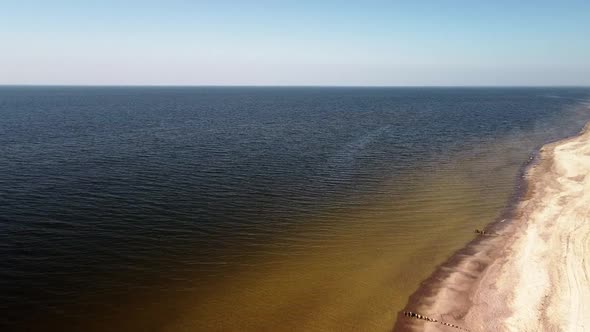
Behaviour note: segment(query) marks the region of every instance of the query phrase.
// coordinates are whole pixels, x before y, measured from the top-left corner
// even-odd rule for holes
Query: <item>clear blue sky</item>
[[[0,84],[36,84],[243,85],[590,85],[590,1],[507,1],[501,0],[357,1],[231,1],[227,0],[205,1],[174,0],[160,1],[83,1],[0,1]]]

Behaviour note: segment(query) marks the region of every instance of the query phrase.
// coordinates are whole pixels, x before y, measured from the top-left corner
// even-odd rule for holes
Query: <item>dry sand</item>
[[[541,151],[538,163],[529,169],[526,174],[528,190],[522,201],[517,206],[510,220],[492,225],[488,230],[496,236],[481,236],[439,269],[411,298],[406,310],[416,312],[438,320],[454,324],[470,331],[590,331],[590,175],[590,136],[590,124],[578,136],[544,146]],[[404,317],[400,313],[395,331],[459,331],[439,323]]]

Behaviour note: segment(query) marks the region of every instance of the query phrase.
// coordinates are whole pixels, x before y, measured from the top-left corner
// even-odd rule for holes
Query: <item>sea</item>
[[[577,133],[590,118],[590,88],[511,87],[124,87],[1,86],[0,91],[0,330],[14,331],[390,331],[409,297],[432,272],[474,237],[474,231],[499,218],[518,192],[520,169],[542,145]]]

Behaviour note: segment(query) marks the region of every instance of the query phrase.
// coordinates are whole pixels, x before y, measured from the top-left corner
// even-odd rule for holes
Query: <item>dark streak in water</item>
[[[326,330],[389,330],[412,289],[489,219],[493,218],[508,196],[516,169],[530,150],[548,137],[555,137],[588,116],[569,109],[590,93],[589,89],[561,88],[466,89],[456,88],[134,88],[1,87],[0,92],[0,325],[5,330],[175,330]]]

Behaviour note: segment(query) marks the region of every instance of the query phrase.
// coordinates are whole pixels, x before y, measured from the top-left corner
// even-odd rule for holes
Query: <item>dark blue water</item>
[[[387,195],[388,188],[402,189],[413,186],[406,174],[434,165],[452,165],[454,156],[481,143],[534,133],[536,139],[523,142],[523,157],[538,145],[576,132],[588,117],[582,106],[590,96],[590,90],[581,88],[337,88],[21,87],[0,87],[0,323],[18,330],[38,324],[61,330],[107,317],[160,308],[157,329],[163,329],[179,307],[168,299],[181,283],[198,292],[220,280],[232,279],[235,269],[265,264],[269,252],[306,253],[309,249],[303,233],[292,231],[326,219],[332,234],[351,208],[365,206],[373,197]],[[137,305],[147,292],[170,291],[151,299],[147,310]]]

